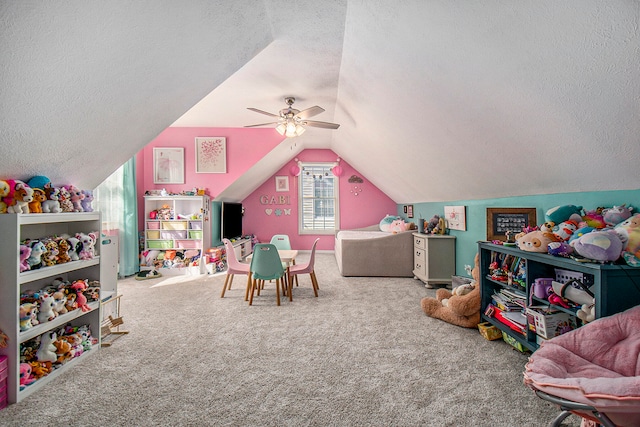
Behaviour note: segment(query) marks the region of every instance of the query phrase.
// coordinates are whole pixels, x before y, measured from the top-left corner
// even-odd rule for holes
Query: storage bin
[[[160,237],[160,231],[158,230],[154,230],[152,231],[147,231],[147,239],[159,239]]]
[[[147,247],[150,249],[169,249],[173,247],[173,241],[171,240],[149,240],[147,243]]]
[[[187,228],[187,221],[175,221],[167,222],[169,221],[164,221],[162,222],[162,226],[161,228],[165,230],[186,230]]]
[[[526,348],[518,341],[513,337],[502,331],[502,334],[503,340],[513,347],[517,350],[523,353],[530,351]]]
[[[202,228],[202,222],[200,221],[191,221],[190,224],[190,229],[197,230],[201,230]]]
[[[163,239],[185,239],[187,236],[187,232],[186,230],[182,231],[178,230],[162,230],[160,233],[160,237]]]
[[[147,224],[147,229],[159,229],[160,227],[160,222],[156,221],[148,221]]]
[[[489,340],[496,340],[502,338],[501,331],[495,326],[488,322],[478,324],[479,333],[486,339]]]
[[[529,325],[529,329],[541,336],[548,339],[560,335],[576,328],[576,318],[565,312],[557,311],[547,311],[547,306],[531,306],[526,309],[527,320]]]
[[[202,239],[202,230],[190,230],[188,234],[190,239]]]
[[[177,248],[186,249],[200,249],[202,246],[201,241],[195,240],[176,240],[176,246]]]

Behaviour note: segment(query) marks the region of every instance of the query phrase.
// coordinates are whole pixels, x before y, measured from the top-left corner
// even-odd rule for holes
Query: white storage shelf
[[[184,251],[192,249],[198,250],[201,254],[211,246],[210,200],[208,196],[145,196],[145,250],[171,250]],[[167,269],[165,270],[178,270],[190,273],[194,269],[201,273],[206,272],[206,267],[194,268]],[[170,213],[168,217],[152,215],[152,213],[167,207]],[[142,266],[142,268],[149,268],[149,266]]]
[[[24,239],[38,239],[54,235],[96,232],[100,233],[101,221],[100,212],[37,214],[0,214],[0,225],[6,242],[0,250],[0,327],[9,337],[6,348],[0,348],[0,354],[8,356],[7,396],[10,403],[18,402],[53,380],[63,372],[75,365],[77,361],[95,353],[100,347],[98,343],[92,349],[58,367],[21,391],[19,379],[20,345],[42,334],[69,324],[75,326],[88,325],[93,337],[100,339],[100,302],[96,301],[89,303],[90,310],[84,312],[79,309],[61,315],[49,322],[44,322],[24,331],[20,331],[19,316],[20,294],[29,291],[37,291],[49,286],[57,277],[71,281],[80,279],[101,280],[100,241],[96,242],[94,259],[75,261],[25,272],[19,272],[19,244]],[[101,292],[106,288],[116,288],[115,280],[108,284],[101,282]]]

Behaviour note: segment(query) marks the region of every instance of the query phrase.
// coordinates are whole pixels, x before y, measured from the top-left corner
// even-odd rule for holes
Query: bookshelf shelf
[[[522,332],[517,332],[514,328],[499,320],[501,316],[495,313],[502,310],[495,306],[494,293],[511,293],[521,300],[522,307],[513,309],[522,310],[532,307],[548,308],[569,316],[571,323],[580,326],[581,322],[576,315],[577,307],[567,308],[554,305],[545,299],[534,296],[532,292],[534,281],[538,278],[554,278],[559,271],[570,274],[581,274],[586,283],[592,283],[590,289],[595,295],[595,314],[597,318],[611,315],[640,304],[640,270],[624,265],[585,263],[541,253],[527,252],[516,248],[479,241],[480,263],[481,308],[483,320],[489,322],[524,346],[528,350],[535,351],[542,339],[536,332],[529,316]]]

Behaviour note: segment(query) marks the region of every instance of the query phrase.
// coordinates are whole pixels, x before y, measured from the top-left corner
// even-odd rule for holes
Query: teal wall
[[[544,213],[549,209],[556,206],[569,204],[581,206],[586,210],[591,210],[601,206],[608,207],[624,204],[635,207],[634,212],[640,211],[640,189],[636,190],[593,192],[564,193],[476,200],[467,200],[414,204],[414,219],[407,219],[403,209],[404,205],[398,205],[398,215],[404,217],[406,221],[416,222],[420,216],[427,221],[435,215],[444,216],[444,206],[466,206],[466,231],[449,230],[449,234],[456,236],[456,274],[466,276],[464,269],[465,264],[473,265],[474,258],[477,251],[477,242],[486,240],[486,208],[491,207],[536,208],[538,225],[544,223]]]

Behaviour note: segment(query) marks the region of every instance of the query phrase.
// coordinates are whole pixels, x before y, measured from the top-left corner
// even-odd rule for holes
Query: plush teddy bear
[[[464,295],[455,295],[458,291],[451,292],[443,288],[436,290],[436,298],[426,297],[421,300],[421,306],[427,316],[439,319],[458,326],[470,328],[476,328],[480,320],[480,310],[481,302],[479,280],[479,254],[476,254],[475,261],[475,266],[472,271],[473,283],[473,289],[467,293],[463,292],[459,292]]]

